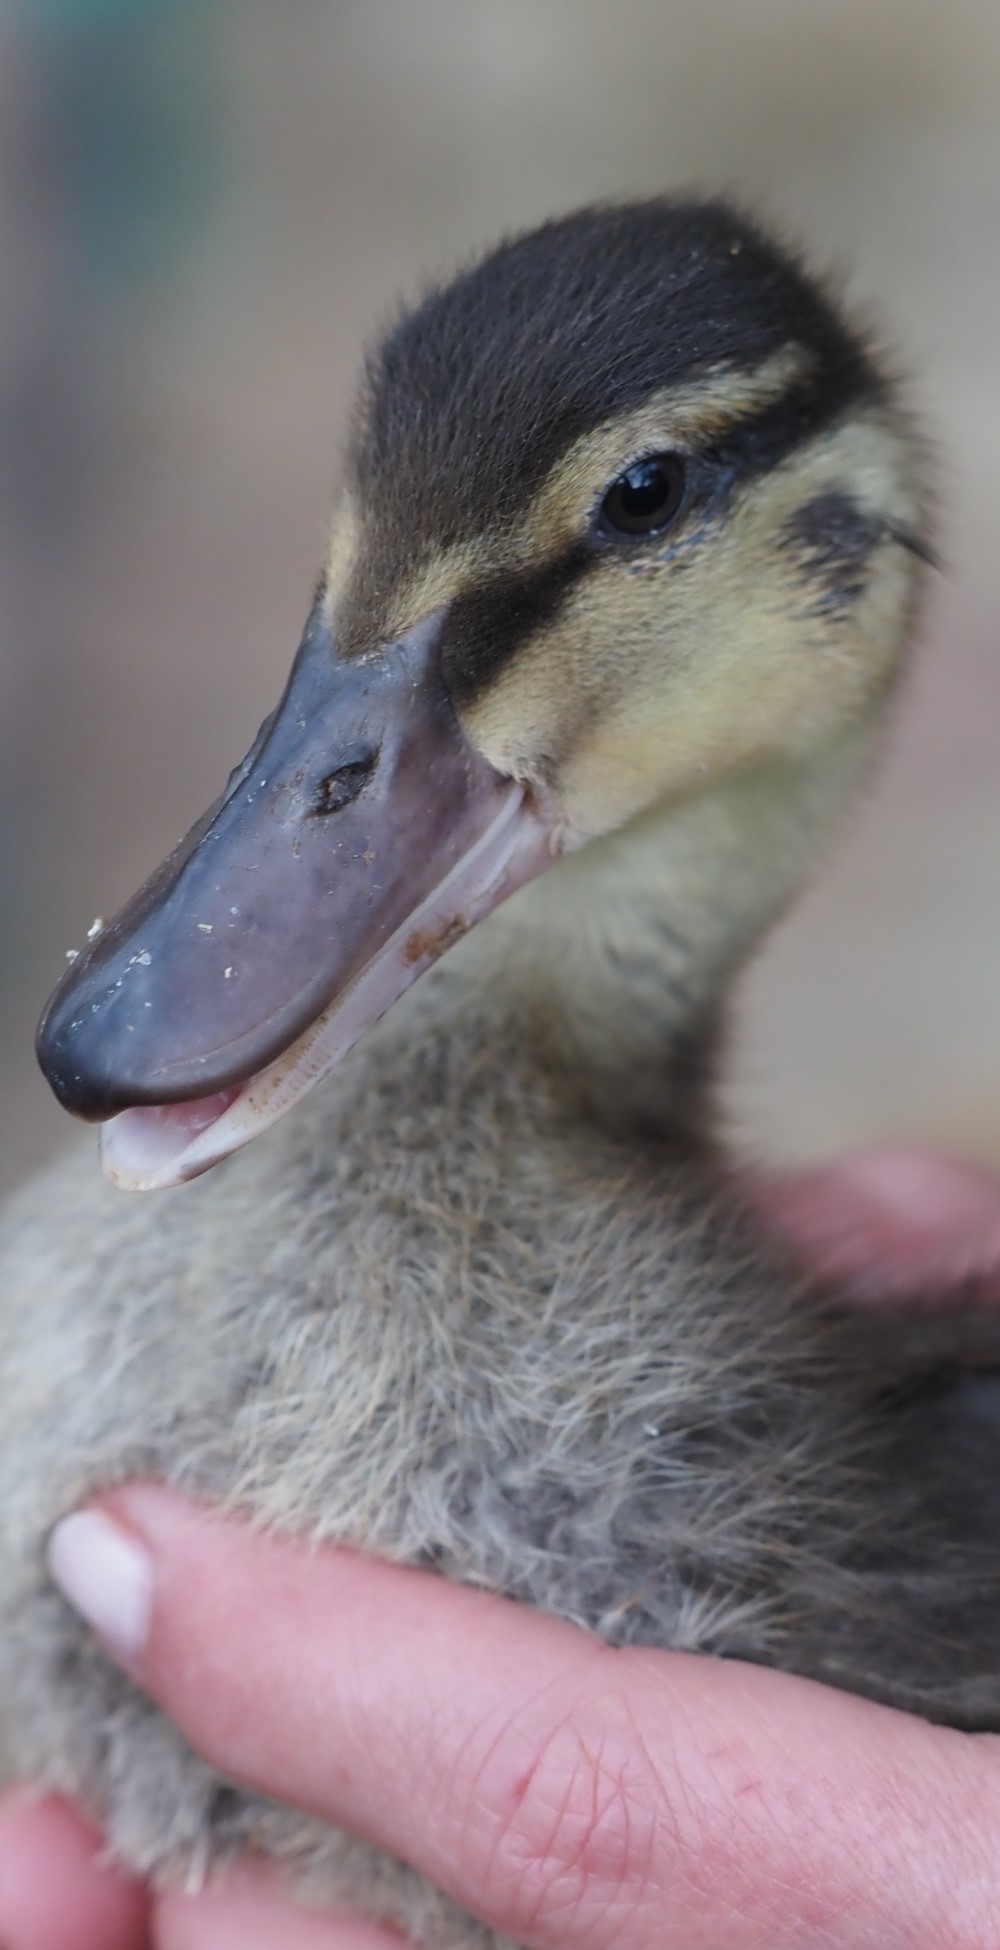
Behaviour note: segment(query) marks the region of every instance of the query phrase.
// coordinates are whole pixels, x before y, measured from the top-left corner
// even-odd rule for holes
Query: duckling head
[[[38,1057],[66,1108],[104,1123],[103,1154],[108,1175],[136,1189],[175,1183],[205,1169],[279,1117],[453,940],[557,858],[684,809],[741,778],[783,777],[789,805],[836,753],[863,748],[902,661],[925,544],[916,447],[886,374],[822,290],[753,224],[720,202],[661,201],[581,212],[508,242],[402,317],[370,357],[359,396],[343,488],[315,601],[284,697],[218,802],[65,976],[41,1020]]]

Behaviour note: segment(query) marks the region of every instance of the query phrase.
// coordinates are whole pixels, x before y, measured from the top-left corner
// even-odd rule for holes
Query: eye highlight
[[[602,528],[618,536],[641,537],[658,533],[666,527],[678,512],[684,495],[685,473],[683,460],[673,452],[649,456],[635,463],[618,477],[607,491],[601,504],[599,520]]]

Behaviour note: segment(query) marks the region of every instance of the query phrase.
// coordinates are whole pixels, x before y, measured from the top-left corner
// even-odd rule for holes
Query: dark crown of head
[[[440,547],[509,522],[564,450],[586,431],[627,412],[663,388],[685,384],[710,369],[752,370],[792,342],[811,354],[811,377],[765,413],[747,448],[747,464],[764,465],[862,397],[877,397],[881,385],[860,344],[810,277],[749,220],[721,202],[659,200],[619,207],[586,209],[508,241],[403,316],[372,355],[353,465],[361,500],[375,520],[406,528],[411,550],[431,538]]]

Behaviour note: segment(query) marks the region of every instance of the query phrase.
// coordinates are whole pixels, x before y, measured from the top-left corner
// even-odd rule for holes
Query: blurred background
[[[0,1186],[10,1185],[70,1134],[32,1066],[31,1035],[38,1007],[95,914],[109,914],[215,793],[276,697],[308,606],[359,344],[399,296],[503,231],[589,199],[694,184],[738,189],[836,267],[894,345],[936,444],[935,475],[947,565],[928,603],[921,660],[895,725],[883,769],[812,892],[771,944],[744,989],[732,1102],[743,1128],[773,1157],[825,1155],[871,1137],[922,1136],[1000,1162],[1000,7],[981,0],[565,0],[6,0],[0,18],[0,417]]]

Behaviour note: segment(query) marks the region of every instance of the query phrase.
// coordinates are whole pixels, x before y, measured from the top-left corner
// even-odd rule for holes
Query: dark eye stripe
[[[457,704],[470,699],[483,690],[523,641],[553,619],[570,589],[599,564],[590,547],[581,540],[538,570],[518,575],[499,575],[485,580],[457,599],[446,623],[442,647],[442,668],[448,688]]]
[[[721,434],[707,442],[701,450],[705,457],[732,466],[738,474],[759,475],[775,467],[843,416],[853,400],[831,385],[828,374],[821,385],[805,382],[794,385],[776,399],[742,419],[738,419]]]

